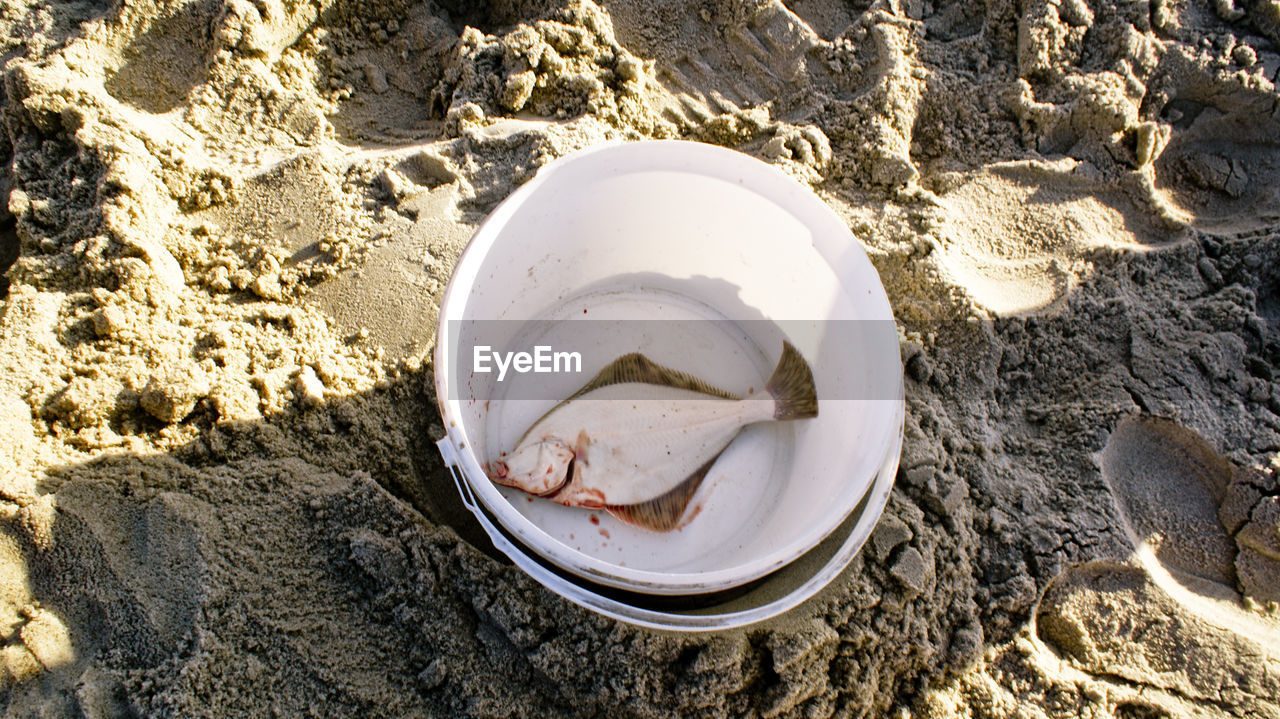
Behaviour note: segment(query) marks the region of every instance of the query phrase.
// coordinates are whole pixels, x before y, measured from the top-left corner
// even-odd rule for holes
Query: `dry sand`
[[[49,3],[8,0],[0,11],[4,60],[0,264],[19,251],[0,316],[0,707],[10,717],[245,716],[685,716],[1280,717],[1280,383],[1280,4],[1277,0],[1025,1],[499,0],[495,2],[220,0]],[[431,443],[438,433],[428,356],[438,295],[474,223],[548,160],[603,140],[681,137],[730,146],[772,162],[819,192],[871,252],[902,325],[909,411],[901,474],[874,538],[834,587],[779,621],[717,636],[674,636],[617,625],[560,600],[493,555],[463,515]]]

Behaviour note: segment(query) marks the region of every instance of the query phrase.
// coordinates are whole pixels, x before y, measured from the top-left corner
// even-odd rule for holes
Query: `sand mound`
[[[5,4],[0,266],[9,268],[0,315],[0,706],[8,716],[406,716],[876,716],[899,712],[968,716],[1275,715],[1276,492],[1273,465],[1280,446],[1280,262],[1276,98],[1280,21],[1274,1],[1107,4],[1067,0],[1002,3],[557,0],[320,2],[150,1],[109,5],[15,2]],[[670,137],[722,144],[767,160],[815,189],[871,252],[902,325],[909,408],[901,472],[882,524],[848,572],[822,595],[779,621],[717,636],[672,636],[609,623],[549,594],[495,555],[464,511],[431,443],[438,428],[428,360],[439,294],[468,234],[487,212],[549,160],[601,141]]]

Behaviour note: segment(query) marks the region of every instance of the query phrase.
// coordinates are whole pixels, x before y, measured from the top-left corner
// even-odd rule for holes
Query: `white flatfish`
[[[583,388],[539,419],[524,435],[513,450],[492,466],[491,479],[568,506],[605,509],[623,521],[658,531],[675,528],[710,467],[744,427],[757,422],[800,419],[818,416],[817,396],[810,368],[796,349],[785,341],[778,365],[761,396],[744,399],[687,374],[656,364],[639,353],[627,354],[611,363]]]

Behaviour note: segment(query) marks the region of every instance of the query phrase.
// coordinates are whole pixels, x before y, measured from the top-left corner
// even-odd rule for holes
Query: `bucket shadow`
[[[829,661],[836,634],[812,622],[723,634],[675,635],[623,626],[559,599],[514,567],[493,560],[494,550],[462,504],[430,436],[436,414],[428,369],[403,373],[384,388],[328,400],[252,422],[218,422],[202,404],[183,421],[196,436],[163,452],[116,451],[50,468],[30,487],[0,481],[0,564],[21,580],[23,594],[4,597],[22,610],[5,630],[11,653],[31,657],[26,674],[10,674],[2,707],[15,715],[138,716],[212,702],[223,715],[258,715],[265,703],[284,716],[302,715],[317,705],[336,715],[404,716],[424,711],[454,716],[505,716],[499,707],[520,707],[520,715],[599,716],[626,705],[626,699],[598,692],[597,675],[632,683],[658,672],[666,677],[645,700],[678,708],[680,692],[693,692],[699,701],[725,701],[712,676],[728,671],[744,679],[739,691],[763,701],[783,702]],[[599,644],[599,653],[581,653],[582,642]]]
[[[204,401],[183,422],[199,436],[164,452],[106,451],[91,460],[52,466],[32,485],[0,471],[4,514],[0,519],[0,563],[7,571],[0,595],[6,650],[3,673],[8,690],[0,707],[20,715],[133,716],[147,713],[136,701],[150,691],[133,682],[196,658],[200,652],[229,651],[241,661],[255,656],[277,687],[264,691],[288,716],[306,712],[307,694],[323,691],[316,679],[351,651],[400,654],[398,671],[410,679],[430,663],[430,654],[448,629],[401,637],[390,627],[354,638],[334,629],[343,626],[378,627],[387,582],[402,583],[416,566],[411,582],[427,596],[404,600],[418,609],[469,606],[473,587],[446,576],[451,565],[499,564],[509,565],[462,503],[429,433],[436,416],[428,368],[396,378],[383,388],[248,422],[220,422]],[[354,678],[329,701],[357,711],[360,679]],[[449,653],[484,656],[485,650],[473,647]],[[475,625],[475,618],[453,618],[456,627]],[[160,683],[180,687],[184,680],[169,675]],[[301,693],[286,688],[292,682],[312,689]],[[151,430],[162,430],[161,423],[147,418]]]
[[[407,715],[427,708],[444,715],[495,716],[499,707],[518,707],[529,715],[594,716],[623,705],[623,698],[598,695],[591,676],[638,681],[656,671],[672,675],[657,686],[686,687],[703,701],[724,701],[710,676],[723,660],[748,679],[742,691],[782,703],[830,658],[835,632],[812,622],[719,635],[672,635],[620,625],[559,599],[504,560],[464,506],[433,444],[437,414],[430,367],[401,373],[381,388],[291,408],[256,421],[220,421],[206,399],[176,427],[189,438],[162,451],[97,450],[95,458],[51,467],[30,487],[0,485],[7,513],[0,521],[0,558],[13,557],[26,594],[14,597],[25,613],[7,630],[10,645],[31,658],[30,671],[10,682],[5,707],[20,715],[128,716],[172,709],[198,692],[212,692],[225,715],[255,715],[265,701],[284,716],[305,714],[314,701],[336,714]],[[120,409],[112,429],[125,433],[124,419],[143,424],[150,435],[174,431],[134,410]],[[52,416],[22,422],[41,431],[75,434]],[[575,647],[607,637],[598,656]],[[216,666],[237,666],[236,678],[219,675]],[[662,695],[651,700],[679,707],[679,699]],[[352,674],[353,656],[369,669]]]

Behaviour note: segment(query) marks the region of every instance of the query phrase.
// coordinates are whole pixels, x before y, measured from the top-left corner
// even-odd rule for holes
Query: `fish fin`
[[[813,375],[807,362],[794,346],[784,340],[782,354],[778,364],[765,389],[775,400],[774,418],[780,420],[789,420],[816,417],[818,413],[818,405]]]
[[[659,532],[668,531],[676,528],[689,503],[711,467],[720,456],[717,454],[674,488],[653,499],[631,505],[606,505],[606,510],[613,516],[626,523]]]
[[[568,399],[575,399],[601,387],[614,384],[633,382],[669,386],[693,391],[729,400],[739,400],[741,397],[709,384],[687,373],[669,368],[656,363],[639,353],[631,353],[620,357],[605,367],[590,381]]]

